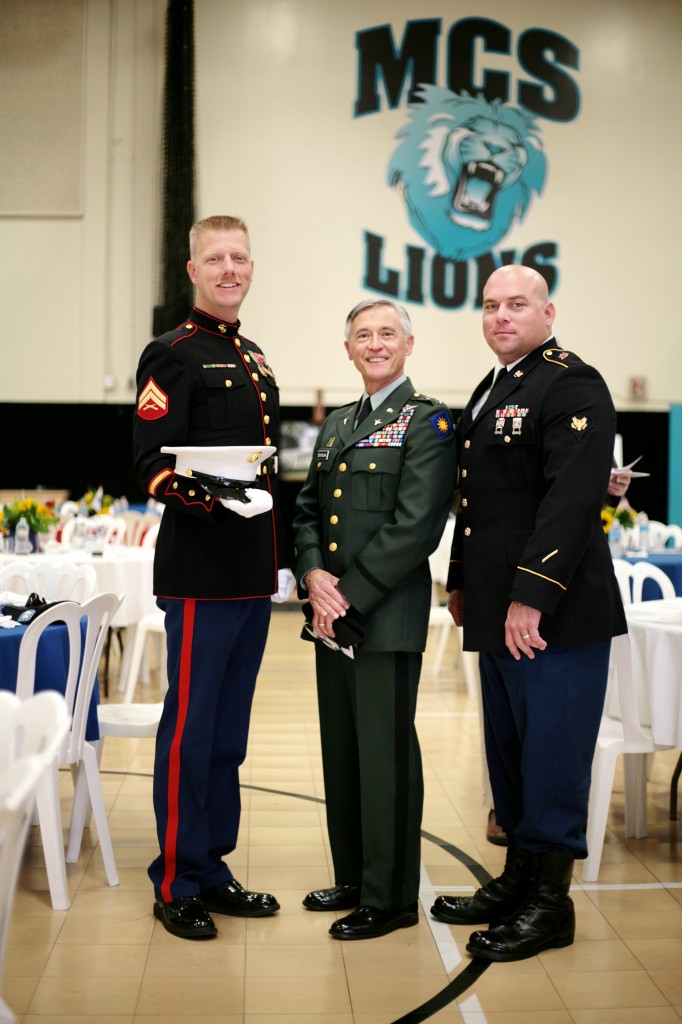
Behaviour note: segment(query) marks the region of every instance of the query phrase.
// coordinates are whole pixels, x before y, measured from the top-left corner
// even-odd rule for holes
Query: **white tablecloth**
[[[633,672],[641,721],[650,724],[655,743],[682,750],[682,597],[668,600],[647,601],[625,607],[631,641]]]
[[[33,564],[62,557],[76,563],[87,562],[93,566],[97,579],[97,592],[111,592],[124,595],[124,599],[112,622],[113,626],[124,627],[136,624],[142,616],[157,609],[152,588],[154,550],[150,548],[130,547],[119,545],[108,545],[102,555],[94,555],[82,549],[69,549],[25,556],[26,561]],[[16,560],[16,555],[1,554],[0,565]]]

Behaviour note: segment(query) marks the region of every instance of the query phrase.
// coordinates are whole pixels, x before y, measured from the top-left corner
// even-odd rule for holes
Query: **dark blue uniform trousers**
[[[556,848],[569,850],[579,859],[587,856],[584,828],[587,813],[592,763],[605,697],[611,641],[569,648],[548,648],[543,652],[536,651],[533,661],[523,655],[517,662],[508,651],[480,654],[485,743],[497,821],[520,846],[537,853]]]
[[[317,683],[328,830],[336,883],[361,885],[360,903],[381,909],[402,908],[417,900],[419,890],[421,825],[423,790],[421,756],[414,722],[422,654],[355,651],[354,660],[317,642],[316,647]]]
[[[267,636],[271,610],[271,598],[231,600],[158,599],[158,606],[164,611],[168,650],[168,687],[156,741],[153,794],[160,854],[148,868],[157,895],[167,902],[221,884],[233,876],[222,859],[236,848],[240,816],[239,767],[245,758],[253,693]]]

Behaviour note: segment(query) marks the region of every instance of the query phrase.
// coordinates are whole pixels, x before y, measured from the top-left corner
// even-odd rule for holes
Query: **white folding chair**
[[[3,976],[6,945],[9,922],[28,829],[37,791],[46,769],[41,758],[36,755],[16,760],[0,773],[0,980]],[[0,994],[0,1024],[14,1024],[16,1017]]]
[[[155,548],[160,526],[158,521],[148,527],[143,534],[139,545],[144,548]]]
[[[628,605],[632,603],[632,587],[634,579],[634,565],[625,559],[613,558],[613,564],[614,572],[617,580],[623,604]]]
[[[29,562],[21,561],[12,561],[0,569],[0,591],[7,590],[28,595],[30,591],[28,580],[32,566]]]
[[[57,817],[59,810],[57,770],[58,766],[69,766],[75,776],[75,788],[70,835],[65,858],[60,825],[60,836],[45,852],[49,879],[51,872],[55,879],[65,862],[77,862],[85,816],[88,812],[88,796],[92,807],[108,881],[111,886],[119,884],[101,787],[96,749],[85,737],[87,716],[101,652],[111,619],[123,600],[115,594],[100,594],[82,605],[66,602],[55,605],[38,615],[27,629],[20,646],[17,686],[17,696],[23,701],[33,695],[37,645],[42,632],[50,623],[62,621],[66,624],[69,640],[69,662],[65,698],[72,720],[71,728],[53,762],[53,785],[51,795],[56,804]],[[51,895],[66,899],[68,908],[68,893],[54,893],[51,881]],[[81,643],[81,621],[86,620],[85,639]],[[39,804],[39,815],[42,828],[43,818]]]
[[[649,524],[649,542],[652,548],[663,548],[667,546],[668,540],[672,540],[672,547],[678,550],[682,548],[682,529],[679,525],[673,524],[666,524],[659,521],[651,520]]]
[[[127,662],[126,670],[121,676],[118,687],[119,692],[124,691],[123,703],[132,703],[135,689],[140,678],[148,639],[153,636],[159,638],[159,668],[162,684],[166,681],[165,615],[162,611],[157,610],[144,615],[129,631],[132,635],[132,645]]]
[[[676,594],[673,582],[662,569],[644,560],[632,564],[632,603],[638,603],[642,601],[643,588],[646,581],[653,581],[660,590],[662,599],[675,598]]]
[[[607,824],[617,758],[624,754],[625,798],[625,835],[640,838],[646,834],[646,755],[654,753],[656,747],[649,730],[640,724],[633,680],[630,638],[626,635],[615,637],[612,646],[616,669],[615,676],[619,700],[619,717],[605,711],[601,721],[593,762],[587,829],[588,856],[582,863],[582,881],[595,881],[598,876]],[[607,699],[605,706],[610,708],[613,704]]]
[[[37,593],[47,601],[70,600],[88,601],[95,592],[97,584],[96,574],[93,566],[87,563],[77,564],[61,557],[32,565],[28,575],[29,591]]]

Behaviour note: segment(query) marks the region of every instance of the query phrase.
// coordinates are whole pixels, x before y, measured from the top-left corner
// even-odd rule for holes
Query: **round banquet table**
[[[64,696],[68,671],[69,647],[67,627],[61,623],[55,623],[46,628],[39,640],[36,655],[36,667],[34,691],[55,690]],[[21,640],[28,626],[18,626],[10,629],[0,628],[0,690],[16,692],[19,651]],[[99,701],[99,687],[95,681],[87,719],[85,738],[90,741],[99,739],[97,708]]]
[[[682,750],[682,596],[674,599],[646,601],[625,607],[631,641],[633,675],[641,721],[651,726],[653,739],[659,745]]]
[[[112,627],[125,627],[134,625],[145,615],[156,610],[156,602],[153,593],[153,564],[154,552],[153,548],[130,547],[123,545],[107,545],[102,555],[95,555],[83,549],[64,548],[40,554],[31,554],[20,558],[31,564],[38,564],[47,560],[56,560],[61,557],[78,564],[86,562],[93,566],[97,580],[97,592],[123,594],[123,601],[112,620]],[[0,558],[0,566],[17,560],[16,555],[2,554]]]

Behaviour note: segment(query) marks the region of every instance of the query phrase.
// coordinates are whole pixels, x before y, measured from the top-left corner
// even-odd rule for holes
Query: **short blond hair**
[[[214,215],[195,222],[192,226],[189,233],[190,260],[194,260],[198,238],[203,232],[210,231],[228,231],[239,230],[244,233],[250,246],[250,241],[248,228],[244,220],[238,217],[225,215]]]

